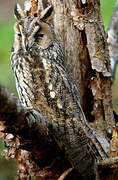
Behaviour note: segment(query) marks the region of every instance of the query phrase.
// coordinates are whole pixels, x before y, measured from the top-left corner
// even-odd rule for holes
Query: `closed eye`
[[[45,34],[41,33],[40,28],[36,34],[35,33],[35,38],[41,38],[45,36],[43,35]]]

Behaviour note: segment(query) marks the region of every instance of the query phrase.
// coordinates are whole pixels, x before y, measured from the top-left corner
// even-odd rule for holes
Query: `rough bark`
[[[103,26],[102,19],[100,13],[100,0],[89,0],[83,3],[82,1],[78,0],[61,1],[59,0],[55,1],[51,0],[47,1],[46,0],[41,2],[44,6],[48,6],[48,4],[52,4],[54,7],[54,20],[53,18],[54,29],[56,36],[60,43],[65,54],[65,58],[70,66],[74,77],[78,86],[79,91],[81,99],[81,103],[83,106],[84,112],[88,121],[95,122],[90,124],[99,131],[106,133],[106,136],[111,133],[112,126],[114,126],[114,120],[112,107],[111,88],[111,74],[109,57],[105,31]]]
[[[86,117],[92,127],[96,130],[105,135],[108,140],[110,140],[108,136],[109,134],[111,137],[111,132],[114,125],[114,121],[111,96],[111,87],[110,66],[108,50],[106,38],[100,14],[99,0],[89,0],[85,1],[75,0],[68,0],[63,1],[59,0],[45,0],[39,3],[45,7],[52,3],[54,7],[54,16],[53,23],[56,36],[60,43],[65,54],[65,58],[70,66],[78,87],[80,93],[81,101]],[[18,162],[18,174],[17,179],[38,179],[42,180],[47,179],[76,179],[81,178],[77,171],[73,169],[71,165],[64,155],[63,150],[60,150],[56,142],[48,132],[45,125],[45,119],[35,111],[26,109],[23,108],[15,97],[10,95],[1,86],[0,97],[1,101],[0,108],[0,125],[1,137],[4,137],[7,148],[4,152],[8,158],[15,156]],[[117,134],[115,130],[112,136],[110,149],[108,155],[114,158],[107,160],[98,165],[98,173],[99,175],[98,180],[118,178],[117,171],[117,152]],[[102,175],[110,169],[110,173],[104,176]]]

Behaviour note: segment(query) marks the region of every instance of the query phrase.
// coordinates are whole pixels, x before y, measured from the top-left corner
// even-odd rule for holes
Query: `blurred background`
[[[1,84],[8,88],[8,90],[12,93],[17,94],[16,92],[14,79],[13,74],[11,69],[10,60],[10,53],[13,40],[13,27],[15,20],[13,14],[13,8],[16,2],[18,2],[21,4],[23,4],[23,0],[0,0],[0,84]],[[16,164],[15,160],[12,160],[6,161],[5,158],[0,156],[0,180],[13,180],[13,178],[16,172]],[[116,0],[101,0],[101,11],[105,27],[106,30],[114,8]],[[117,67],[116,78],[115,76],[115,81],[112,87],[113,101],[114,108],[117,112],[118,114],[118,69]],[[2,140],[0,140],[0,154],[4,148],[4,144]]]

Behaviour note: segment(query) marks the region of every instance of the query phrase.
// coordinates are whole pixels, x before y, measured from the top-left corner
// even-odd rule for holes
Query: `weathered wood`
[[[56,36],[60,43],[65,54],[65,58],[70,66],[74,77],[78,86],[80,93],[81,99],[81,103],[83,106],[84,112],[88,121],[92,123],[93,127],[101,132],[104,131],[107,135],[107,133],[111,133],[112,126],[114,126],[114,119],[112,107],[111,88],[111,74],[109,56],[108,52],[108,48],[106,40],[106,36],[101,18],[100,11],[100,4],[98,0],[91,1],[91,0],[86,1],[83,5],[81,1],[75,1],[71,0],[67,1],[59,1],[61,0],[54,1],[49,0],[47,4],[51,3],[54,7],[54,19],[53,21],[54,25],[54,29]]]

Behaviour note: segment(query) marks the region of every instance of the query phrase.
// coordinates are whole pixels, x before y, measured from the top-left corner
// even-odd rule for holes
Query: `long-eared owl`
[[[71,163],[82,175],[84,179],[92,179],[94,172],[95,156],[97,161],[102,158],[98,152],[95,146],[91,140],[94,136],[92,130],[88,125],[85,119],[80,103],[79,93],[75,82],[73,78],[69,67],[64,59],[64,54],[63,56],[62,50],[57,40],[51,24],[49,23],[49,19],[53,11],[53,7],[51,5],[41,12],[36,13],[33,15],[29,16],[22,10],[18,4],[15,7],[15,15],[19,21],[15,23],[14,29],[15,33],[11,56],[11,61],[12,67],[16,82],[16,85],[20,101],[25,107],[30,107],[34,109],[43,115],[47,120],[47,128],[54,137],[61,148],[63,147],[65,151],[65,154]]]

